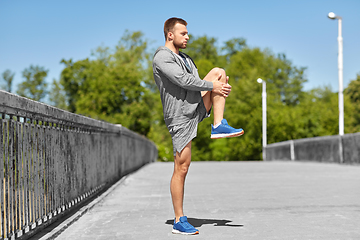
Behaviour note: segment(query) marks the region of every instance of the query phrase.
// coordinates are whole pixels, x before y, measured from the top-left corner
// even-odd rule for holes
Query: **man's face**
[[[187,44],[187,42],[189,39],[187,28],[185,25],[178,23],[174,26],[173,35],[173,42],[174,46],[178,48],[185,49]]]

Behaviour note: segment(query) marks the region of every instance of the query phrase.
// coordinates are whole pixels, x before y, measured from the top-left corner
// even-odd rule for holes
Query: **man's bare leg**
[[[229,137],[235,137],[240,136],[244,133],[243,129],[236,129],[228,125],[227,121],[222,122],[225,106],[226,96],[227,98],[231,91],[231,87],[228,83],[228,78],[224,70],[219,68],[214,68],[205,76],[204,80],[213,82],[213,87],[212,91],[205,91],[201,92],[203,99],[203,101],[207,111],[209,111],[212,105],[213,106],[214,118],[214,124],[211,129],[211,139],[215,139]]]
[[[214,121],[214,125],[220,123],[223,118],[223,117],[225,106],[226,97],[220,94],[212,92],[213,91],[202,91],[201,93],[202,95],[204,104],[208,112],[213,105]],[[215,81],[219,81],[227,84],[228,82],[228,78],[224,70],[220,68],[214,68],[205,76],[204,80],[213,82]]]
[[[170,185],[170,188],[172,199],[176,222],[178,222],[180,217],[184,216],[183,210],[184,188],[185,180],[191,160],[191,140],[186,146],[181,152],[182,153],[177,152],[174,160],[174,170]]]

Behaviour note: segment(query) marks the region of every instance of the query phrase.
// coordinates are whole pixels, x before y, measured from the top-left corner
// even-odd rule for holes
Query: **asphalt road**
[[[173,164],[157,162],[147,165],[136,172],[124,178],[88,207],[85,213],[70,223],[64,223],[41,239],[56,237],[57,240],[78,239],[191,239],[254,239],[259,240],[282,239],[286,240],[295,239],[303,240],[310,239],[342,240],[351,239],[360,239],[360,166],[304,162],[193,162],[190,167],[185,188],[184,210],[190,222],[201,232],[197,236],[173,235],[171,231],[174,216],[171,201],[169,187]]]

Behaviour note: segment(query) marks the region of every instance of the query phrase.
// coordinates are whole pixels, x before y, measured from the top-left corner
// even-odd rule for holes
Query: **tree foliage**
[[[60,61],[66,66],[61,74],[60,82],[66,95],[66,101],[68,101],[68,109],[73,112],[114,123],[122,124],[130,129],[145,135],[150,131],[150,123],[149,121],[152,98],[149,94],[149,90],[145,86],[150,80],[147,71],[149,60],[149,54],[146,53],[147,43],[140,32],[126,32],[113,51],[106,47],[99,47],[93,54],[93,59],[88,58],[74,62],[72,59]]]
[[[348,125],[348,132],[360,132],[360,74],[357,74],[357,75],[356,79],[352,80],[349,84],[347,88],[344,92],[344,96],[345,100],[349,100],[353,108],[352,111],[347,109],[348,105],[345,105],[345,114],[350,112],[352,116],[348,118],[346,118],[350,120],[350,122]],[[346,127],[345,125],[345,129],[346,131]]]
[[[48,70],[45,70],[44,67],[36,66],[31,65],[29,68],[25,69],[22,73],[22,75],[25,80],[25,81],[19,84],[18,87],[17,94],[21,96],[29,98],[36,101],[42,101],[48,93],[47,86],[48,85],[45,80],[46,76],[47,76]]]
[[[268,119],[268,126],[277,125],[272,122],[288,119],[291,126],[291,115],[288,110],[292,107],[298,105],[303,97],[302,85],[306,80],[304,76],[304,68],[295,68],[283,53],[277,56],[267,49],[251,48],[247,47],[245,39],[234,39],[226,42],[224,47],[220,49],[225,53],[221,55],[218,49],[215,55],[218,61],[213,63],[212,67],[216,66],[224,68],[230,78],[229,82],[232,87],[232,91],[230,95],[227,99],[224,117],[227,118],[230,124],[236,127],[242,127],[245,131],[244,136],[240,138],[216,140],[210,140],[210,126],[214,118],[207,119],[199,125],[198,136],[193,142],[194,146],[193,151],[197,153],[193,158],[199,160],[228,160],[259,159],[261,155],[261,122],[261,85],[256,82],[259,77],[267,81],[268,102],[271,106],[270,110],[276,113],[272,118]],[[281,129],[281,134],[277,134],[268,140],[280,141],[287,140],[291,133],[290,129]],[[207,40],[207,38],[201,37],[202,44],[197,45],[201,47],[208,45],[213,45],[213,48],[207,47],[207,49],[216,49],[213,39]],[[197,63],[208,58],[206,55],[202,56],[199,53],[194,60]],[[192,51],[201,53],[201,48],[196,51],[192,49],[189,53],[185,50],[190,56]],[[279,117],[280,113],[286,116]]]
[[[66,97],[66,92],[65,94],[64,88],[60,83],[60,82],[55,79],[53,79],[50,92],[49,91],[49,96],[50,104],[56,107],[64,110],[68,110],[68,106],[67,103],[68,101]]]
[[[4,90],[8,92],[11,92],[12,90],[12,84],[15,73],[12,73],[11,70],[8,69],[6,70],[2,73],[3,82],[4,80],[5,84],[3,84],[2,83],[1,88]]]

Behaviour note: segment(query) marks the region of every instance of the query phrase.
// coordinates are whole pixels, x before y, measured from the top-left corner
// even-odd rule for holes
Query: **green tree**
[[[184,52],[193,58],[196,63],[199,72],[199,76],[203,79],[211,69],[218,64],[219,58],[218,50],[215,44],[218,41],[214,38],[209,38],[206,36],[199,37],[197,38],[191,35],[187,47]]]
[[[11,70],[8,69],[6,70],[2,73],[3,82],[4,80],[5,84],[0,86],[2,87],[1,88],[8,92],[11,92],[12,90],[12,84],[15,73],[12,73]]]
[[[344,92],[344,96],[345,100],[348,96],[350,103],[351,101],[351,108],[350,106],[346,106],[344,107],[345,115],[345,117],[348,112],[349,116],[348,120],[347,122],[345,118],[345,124],[348,123],[350,124],[349,128],[349,132],[352,133],[356,132],[360,132],[360,74],[357,74],[357,75],[356,79],[351,81],[348,86],[345,90]]]
[[[245,47],[247,47],[246,40],[243,38],[235,38],[229,40],[224,43],[225,46],[222,47],[222,51],[226,53],[225,54],[227,61],[229,61],[231,56],[232,56],[238,52],[239,52]]]
[[[90,67],[90,62],[88,58],[80,61],[74,62],[71,59],[67,61],[63,59],[61,61],[65,66],[61,73],[60,81],[59,82],[62,86],[65,92],[67,102],[68,110],[75,113],[76,111],[76,103],[79,98],[79,92],[81,87],[86,88],[87,84],[86,80],[87,80],[88,76],[87,75],[89,71]]]
[[[94,60],[87,59],[74,62],[71,60],[61,60],[65,67],[61,74],[60,82],[66,93],[66,97],[70,111],[114,123],[119,123],[128,128],[146,136],[150,130],[151,116],[150,112],[152,101],[149,90],[146,87],[149,82],[148,66],[149,64],[149,55],[146,51],[147,45],[147,41],[143,39],[143,34],[140,32],[129,32],[127,31],[121,39],[113,51],[106,47],[99,47],[93,54]]]
[[[280,54],[276,55],[267,49],[251,48],[247,47],[245,39],[241,38],[229,39],[220,50],[216,45],[216,39],[204,37],[197,38],[193,38],[185,52],[192,56],[198,68],[200,77],[204,77],[208,71],[215,67],[220,67],[225,69],[230,78],[229,82],[232,87],[232,91],[230,95],[227,99],[224,117],[228,119],[233,126],[242,127],[245,131],[245,135],[240,138],[236,138],[216,140],[210,140],[210,124],[214,121],[212,117],[204,120],[198,127],[198,134],[193,143],[193,160],[233,160],[260,159],[262,150],[261,141],[262,134],[261,131],[261,85],[256,82],[256,79],[260,77],[267,81],[268,85],[268,100],[269,108],[276,113],[272,116],[277,116],[273,121],[287,121],[286,125],[280,123],[278,132],[273,133],[274,139],[281,141],[291,139],[294,126],[293,121],[296,120],[296,112],[290,112],[290,110],[301,102],[305,96],[302,90],[303,85],[306,81],[304,74],[305,68],[294,67],[284,54]],[[269,124],[273,124],[271,118]],[[201,50],[205,47],[205,51]]]
[[[64,110],[68,110],[66,95],[66,94],[62,85],[55,79],[53,79],[50,92],[49,91],[49,96],[50,104],[56,107]]]
[[[148,136],[156,145],[158,149],[159,160],[164,161],[173,161],[173,149],[171,137],[166,126],[164,122],[163,111],[160,97],[158,90],[152,94],[153,99],[153,105],[151,109],[151,114],[152,118],[151,127]]]
[[[356,79],[351,81],[348,86],[345,90],[345,92],[350,98],[352,103],[357,103],[357,106],[358,104],[360,109],[360,75],[358,73]]]
[[[47,88],[47,84],[45,80],[46,76],[47,76],[48,70],[45,70],[44,67],[35,66],[31,65],[29,68],[25,69],[22,73],[22,76],[26,79],[22,83],[18,84],[18,88],[17,93],[18,95],[32,99],[36,101],[41,101],[47,94],[48,93]]]
[[[232,149],[230,159],[259,159],[261,155],[261,140],[262,136],[261,129],[261,85],[256,82],[256,79],[260,77],[267,82],[268,125],[268,140],[270,144],[272,140],[282,141],[291,139],[296,120],[295,113],[288,111],[300,103],[304,96],[302,89],[302,84],[307,81],[304,76],[304,68],[297,68],[288,60],[284,54],[275,55],[270,50],[264,49],[243,47],[239,52],[233,53],[229,60],[226,70],[230,78],[230,83],[232,86],[232,91],[227,100],[226,106],[225,117],[231,119],[231,125],[244,127],[245,133],[241,139],[237,138],[228,140],[228,144]],[[276,130],[271,127],[277,126]]]

